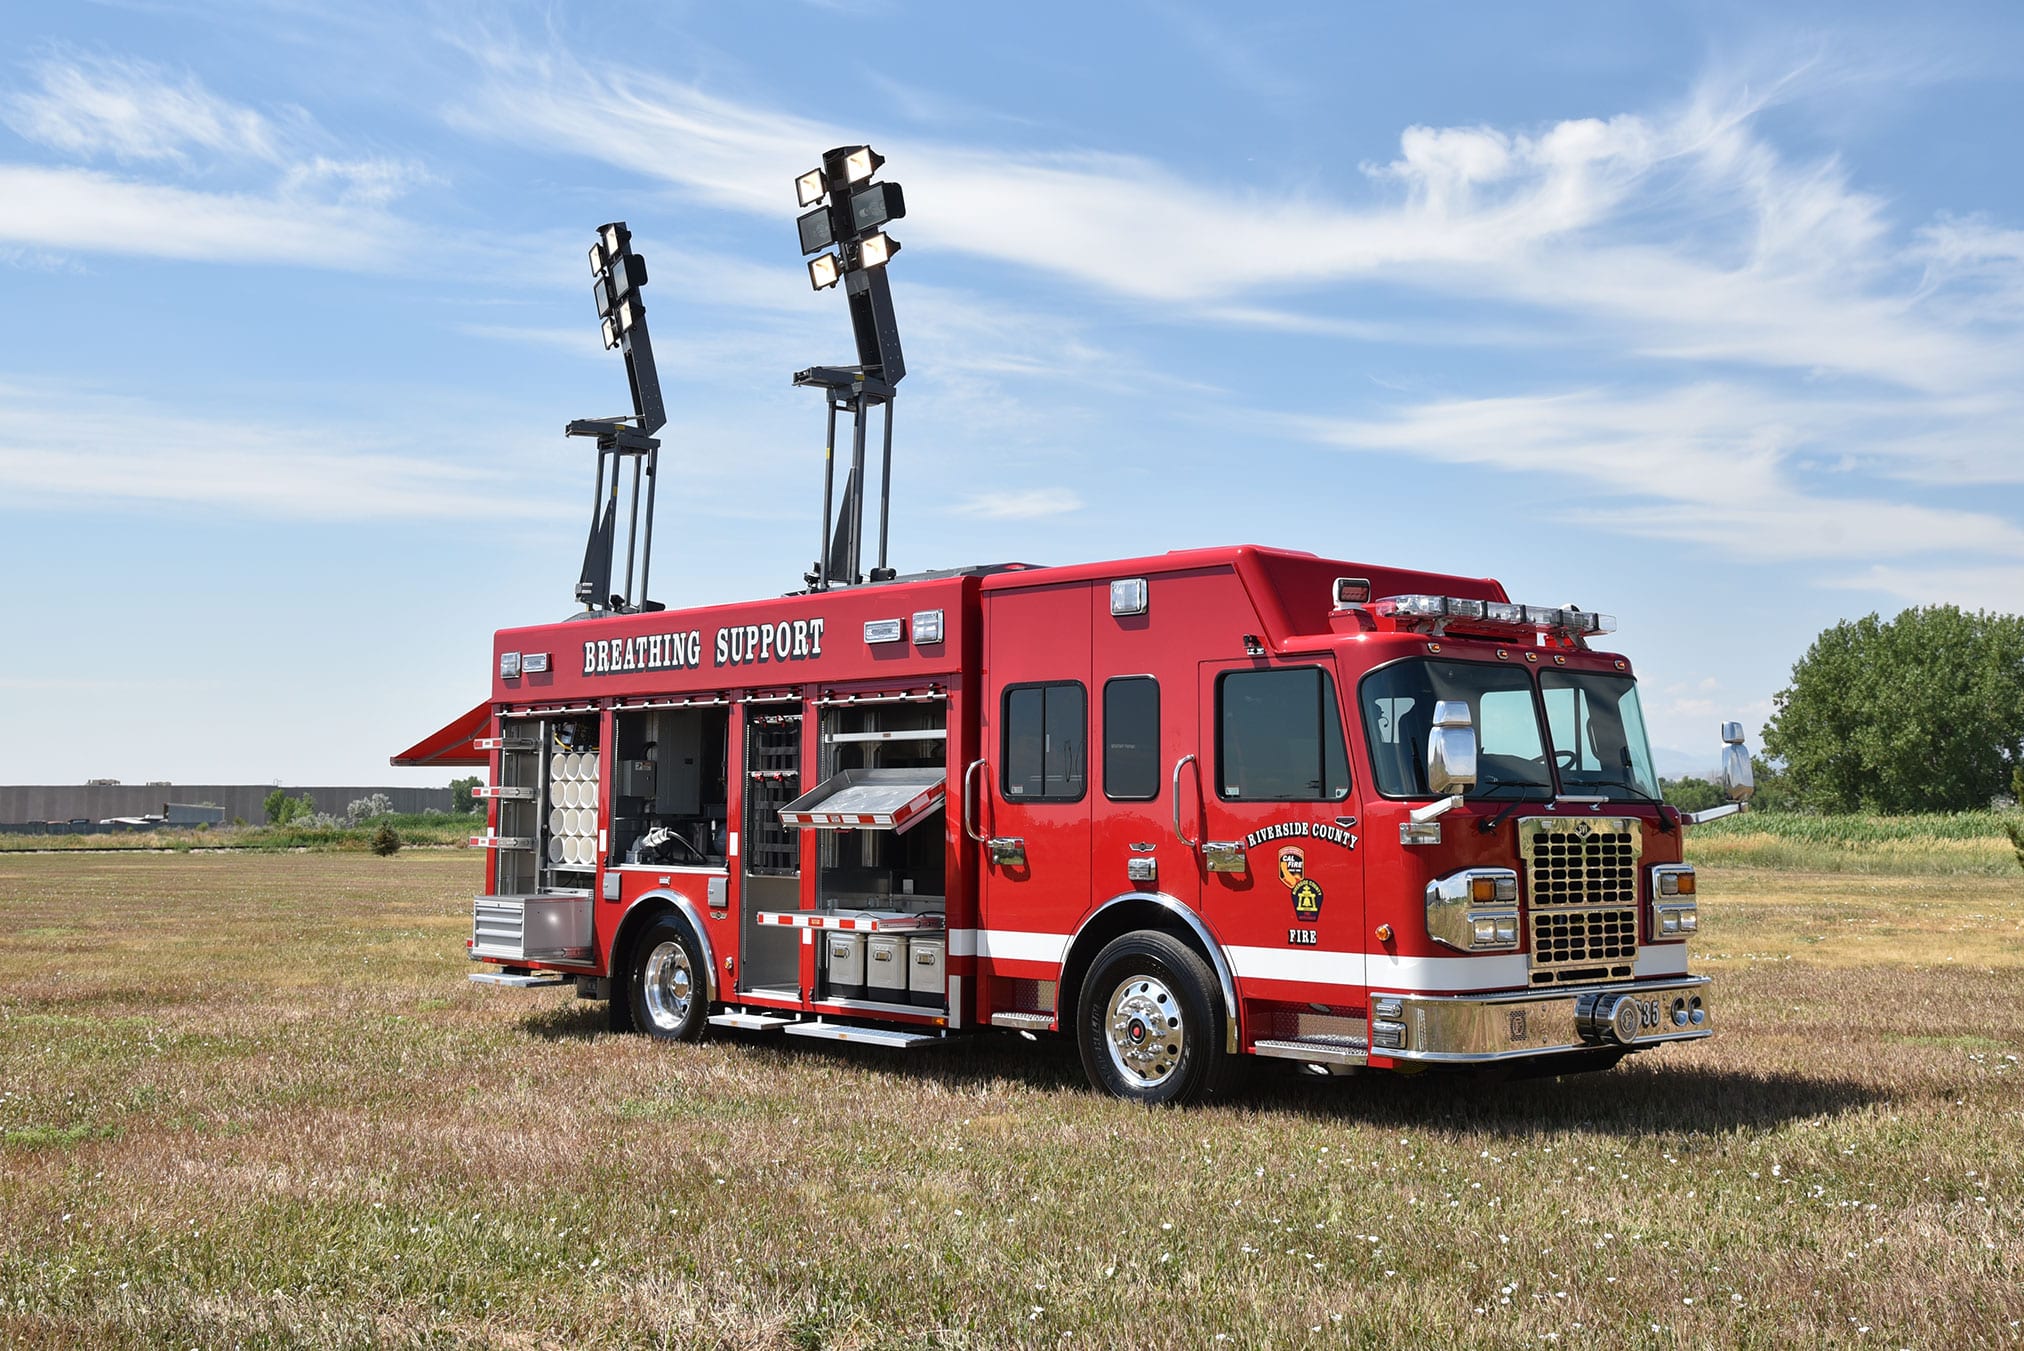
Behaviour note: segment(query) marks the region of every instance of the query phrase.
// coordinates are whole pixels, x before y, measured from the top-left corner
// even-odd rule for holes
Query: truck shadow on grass
[[[1631,1137],[1714,1135],[1845,1113],[1894,1098],[1882,1087],[1827,1073],[1761,1073],[1695,1064],[1661,1050],[1630,1058],[1614,1070],[1550,1078],[1503,1078],[1466,1072],[1433,1072],[1412,1076],[1380,1072],[1328,1078],[1303,1073],[1287,1062],[1261,1061],[1242,1063],[1228,1094],[1200,1110],[1287,1114],[1335,1124],[1518,1136],[1595,1131]],[[972,1094],[997,1084],[1009,1091],[1090,1093],[1075,1048],[1066,1038],[1048,1037],[1030,1044],[999,1036],[952,1039],[948,1045],[907,1051],[773,1038],[760,1034],[714,1032],[712,1039],[745,1054],[865,1071]],[[575,1004],[529,1014],[520,1021],[525,1032],[545,1040],[582,1040],[610,1034],[603,1004]]]

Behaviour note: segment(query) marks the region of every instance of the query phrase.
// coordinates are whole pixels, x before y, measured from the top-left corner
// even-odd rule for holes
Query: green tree
[[[1963,610],[1945,605],[1909,609],[1887,622],[1873,614],[1823,631],[1794,668],[1791,684],[1775,697],[1776,712],[1765,728],[1765,755],[1780,759],[1798,805],[1824,811],[1958,811],[1987,807],[2024,759],[2024,617]]]
[[[401,840],[392,823],[382,819],[370,838],[369,847],[373,854],[383,857],[391,856],[401,848]]]
[[[449,788],[452,798],[452,811],[459,814],[473,814],[479,809],[479,802],[471,796],[472,790],[483,782],[479,776],[474,775],[467,777],[450,780]]]
[[[267,821],[271,824],[283,824],[287,813],[289,800],[284,790],[276,788],[263,799],[263,807]]]
[[[1727,803],[1729,797],[1718,784],[1699,777],[1686,776],[1676,779],[1661,779],[1661,795],[1665,802],[1680,810],[1690,812],[1704,810]]]

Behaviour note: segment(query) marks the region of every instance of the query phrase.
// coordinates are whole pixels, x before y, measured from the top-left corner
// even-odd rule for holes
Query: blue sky
[[[596,224],[622,217],[654,269],[648,300],[669,402],[655,592],[674,605],[787,591],[815,553],[822,412],[791,372],[851,353],[843,301],[809,291],[795,241],[792,179],[830,145],[871,142],[909,196],[892,278],[910,369],[896,424],[895,561],[904,569],[1010,559],[1063,562],[1241,540],[1502,578],[1515,597],[1616,613],[1659,747],[1712,766],[1718,719],[1758,724],[1810,637],[1839,618],[1937,601],[2024,611],[2024,83],[2024,10],[1846,5],[1273,5],[1028,5],[216,5],[187,0],[36,6],[0,12],[0,560],[14,592],[0,684],[1,780],[440,781],[384,767],[386,756],[483,696],[491,630],[566,614],[587,520],[590,460],[562,423],[625,405],[622,368],[597,342],[584,253]]]

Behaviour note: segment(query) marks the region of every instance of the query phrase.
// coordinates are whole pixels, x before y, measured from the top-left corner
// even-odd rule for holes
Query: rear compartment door
[[[987,766],[977,771],[975,825],[988,839],[981,862],[982,896],[976,949],[984,975],[999,980],[1054,981],[1068,940],[1088,904],[1092,799],[1092,723],[1090,593],[1087,585],[1074,584],[986,593],[986,684],[980,752]]]
[[[1194,831],[1202,910],[1223,941],[1247,996],[1354,1008],[1362,1003],[1365,906],[1357,800],[1350,777],[1339,684],[1332,659],[1319,657],[1270,663],[1258,660],[1202,663],[1200,670],[1200,776],[1182,776],[1183,818],[1199,803],[1199,832]]]

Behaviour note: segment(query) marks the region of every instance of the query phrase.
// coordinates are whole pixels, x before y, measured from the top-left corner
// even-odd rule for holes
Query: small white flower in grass
[[[1163,1252],[1159,1260],[1163,1264],[1168,1263],[1171,1259],[1171,1254],[1168,1252]]]

